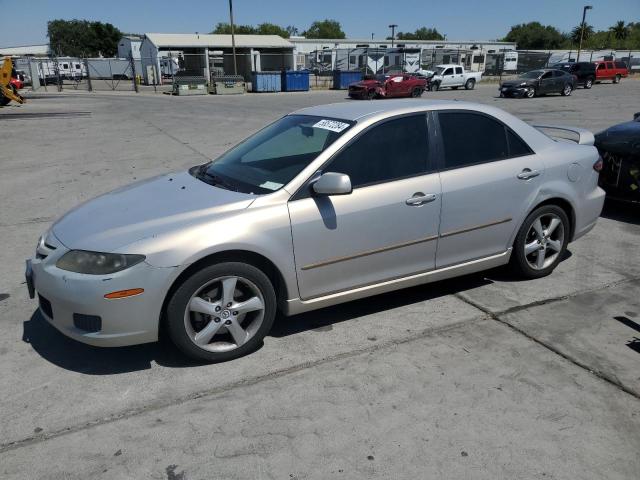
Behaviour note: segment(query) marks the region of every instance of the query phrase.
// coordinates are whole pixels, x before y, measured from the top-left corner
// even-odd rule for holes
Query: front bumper
[[[44,318],[64,335],[87,344],[104,347],[123,346],[157,341],[159,322],[164,298],[177,268],[158,268],[143,262],[123,271],[108,275],[89,275],[61,270],[55,266],[56,261],[69,250],[51,234],[48,234],[46,247],[39,246],[37,257],[27,262],[27,284],[31,284],[38,296],[40,311]],[[144,293],[120,299],[105,299],[104,294],[134,288],[144,288]]]
[[[526,87],[499,87],[499,93],[507,97],[522,97],[526,94],[529,89]]]

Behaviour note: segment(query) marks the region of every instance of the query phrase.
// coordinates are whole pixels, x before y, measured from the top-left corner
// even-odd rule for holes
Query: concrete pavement
[[[280,318],[262,348],[248,357],[218,365],[195,365],[185,360],[169,345],[159,344],[109,350],[91,348],[64,338],[42,320],[22,285],[23,259],[33,254],[37,238],[55,218],[79,202],[137,179],[202,163],[278,116],[303,106],[344,100],[344,92],[259,94],[236,97],[171,97],[160,95],[84,94],[43,96],[24,105],[0,110],[0,123],[12,140],[3,146],[0,182],[0,261],[4,267],[0,279],[0,476],[8,478],[382,478],[637,478],[640,422],[639,336],[640,212],[619,205],[609,204],[595,230],[570,246],[570,253],[550,278],[522,282],[499,270],[376,297],[291,318]],[[472,92],[432,92],[424,98],[458,98],[489,103],[507,109],[528,121],[571,124],[596,130],[629,119],[638,108],[628,100],[640,96],[640,82],[631,81],[616,85],[598,85],[566,97],[513,100],[495,98],[495,86],[483,86]]]

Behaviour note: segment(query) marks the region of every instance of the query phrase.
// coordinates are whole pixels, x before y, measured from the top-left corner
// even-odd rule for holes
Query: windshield
[[[531,79],[539,78],[544,72],[545,71],[539,70],[535,70],[522,74],[520,78]]]
[[[434,73],[435,71],[435,75],[441,75],[444,70],[445,70],[445,67],[436,67]]]
[[[261,194],[270,193],[279,189],[289,182],[322,152],[351,127],[354,122],[314,116],[300,115],[290,115],[282,118],[247,139],[212,162],[192,170],[192,174],[202,181],[224,188],[245,193]]]

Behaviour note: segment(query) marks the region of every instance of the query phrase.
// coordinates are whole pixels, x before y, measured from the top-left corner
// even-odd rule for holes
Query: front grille
[[[38,294],[40,307],[44,314],[51,319],[53,319],[53,313],[51,303],[45,298],[42,295]]]
[[[101,317],[92,315],[87,315],[75,313],[73,315],[74,326],[77,328],[85,331],[91,333],[99,332],[101,329]]]

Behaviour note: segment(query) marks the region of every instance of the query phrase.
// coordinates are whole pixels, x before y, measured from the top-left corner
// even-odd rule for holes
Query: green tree
[[[116,55],[118,43],[123,33],[110,23],[92,22],[85,20],[64,20],[58,19],[49,21],[47,25],[47,34],[52,50],[59,55],[72,56],[86,56],[91,57],[100,56],[111,57]]]
[[[248,25],[240,25],[234,24],[234,34],[257,34],[257,30],[254,26]],[[218,22],[211,34],[231,34],[231,24],[224,22]]]
[[[439,31],[435,28],[422,27],[415,30],[415,32],[398,32],[395,39],[402,40],[444,40],[444,36],[438,32]],[[390,40],[390,37],[386,38]]]
[[[307,31],[303,32],[303,35],[308,38],[319,39],[344,39],[346,36],[341,27],[341,25],[338,21],[330,19],[325,19],[325,20],[313,22]]]
[[[545,26],[537,22],[531,22],[524,24],[513,25],[510,30],[503,40],[509,42],[516,42],[518,49],[554,49],[561,48],[566,42],[566,37],[553,26]]]
[[[593,27],[585,22],[585,23],[577,26],[571,31],[570,35],[571,41],[575,44],[579,44],[580,41],[581,31],[583,32],[582,35],[583,42],[588,41],[595,33]]]
[[[257,34],[264,35],[277,35],[283,38],[289,38],[290,34],[286,29],[278,25],[266,22],[258,25],[257,28]]]

